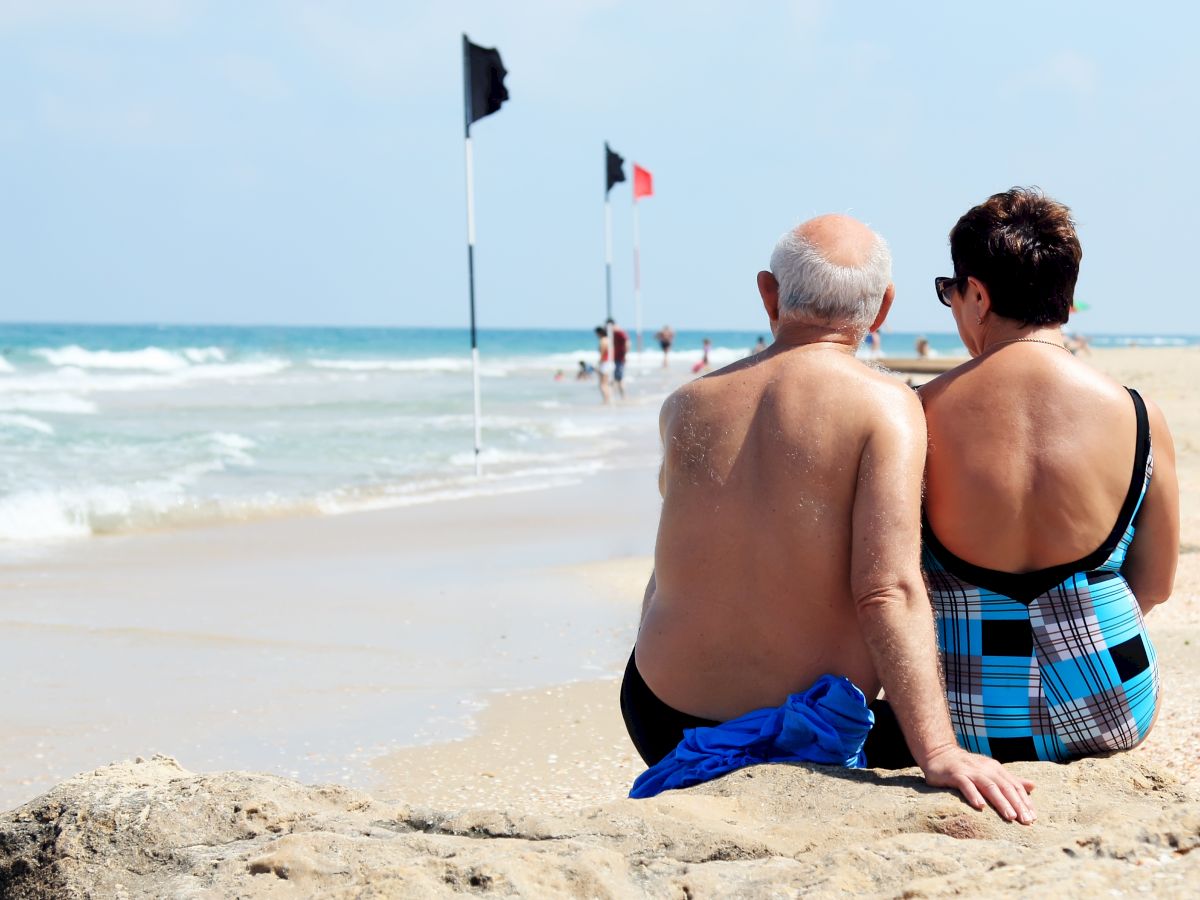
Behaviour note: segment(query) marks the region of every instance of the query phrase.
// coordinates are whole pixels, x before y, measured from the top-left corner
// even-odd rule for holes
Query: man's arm
[[[911,750],[931,786],[955,787],[976,810],[990,803],[1005,819],[1030,824],[1036,817],[1027,794],[1033,783],[1011,776],[997,761],[959,749],[949,719],[940,673],[931,609],[919,565],[921,492],[927,435],[920,405],[914,393],[906,390],[878,406],[876,423],[860,458],[852,524],[851,583],[859,624],[879,676]]]

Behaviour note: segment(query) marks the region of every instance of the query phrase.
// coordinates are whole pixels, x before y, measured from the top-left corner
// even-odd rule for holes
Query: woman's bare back
[[[931,529],[944,546],[958,557],[977,566],[1016,574],[1078,560],[1099,548],[1114,526],[1133,477],[1137,432],[1135,409],[1126,389],[1055,347],[1007,347],[960,367],[920,389],[929,431],[925,512]]]

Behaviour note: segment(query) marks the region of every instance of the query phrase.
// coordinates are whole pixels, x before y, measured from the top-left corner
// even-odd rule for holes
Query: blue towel
[[[673,751],[637,778],[628,796],[638,799],[650,798],[666,790],[693,786],[750,765],[775,762],[809,762],[863,769],[867,761],[862,747],[875,720],[863,694],[848,678],[823,675],[809,690],[790,695],[781,707],[759,709],[718,725],[685,730],[683,739]]]

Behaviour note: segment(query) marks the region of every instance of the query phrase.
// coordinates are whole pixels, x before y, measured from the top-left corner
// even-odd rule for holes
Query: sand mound
[[[0,896],[13,898],[295,896],[431,897],[465,893],[548,897],[835,896],[845,894],[907,897],[1048,890],[1057,896],[1154,891],[1157,896],[1193,896],[1200,876],[1200,800],[1166,773],[1126,757],[1071,764],[1026,764],[1013,767],[1038,781],[1039,823],[1031,828],[1005,824],[991,813],[975,813],[950,794],[928,790],[914,775],[782,765],[745,770],[705,786],[647,801],[624,800],[561,816],[513,816],[500,811],[445,812],[382,804],[365,795],[335,786],[308,786],[273,776],[245,773],[192,774],[168,756],[112,765],[68,780],[45,795],[0,817]]]

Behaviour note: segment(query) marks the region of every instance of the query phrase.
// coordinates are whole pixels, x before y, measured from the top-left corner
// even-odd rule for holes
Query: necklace
[[[1067,347],[1062,344],[1042,339],[1025,337],[1027,338],[1023,338],[1009,339],[994,343],[983,352],[988,353],[1001,346],[1008,344],[1019,342],[1036,342],[1059,348],[1065,351],[1070,352]]]

